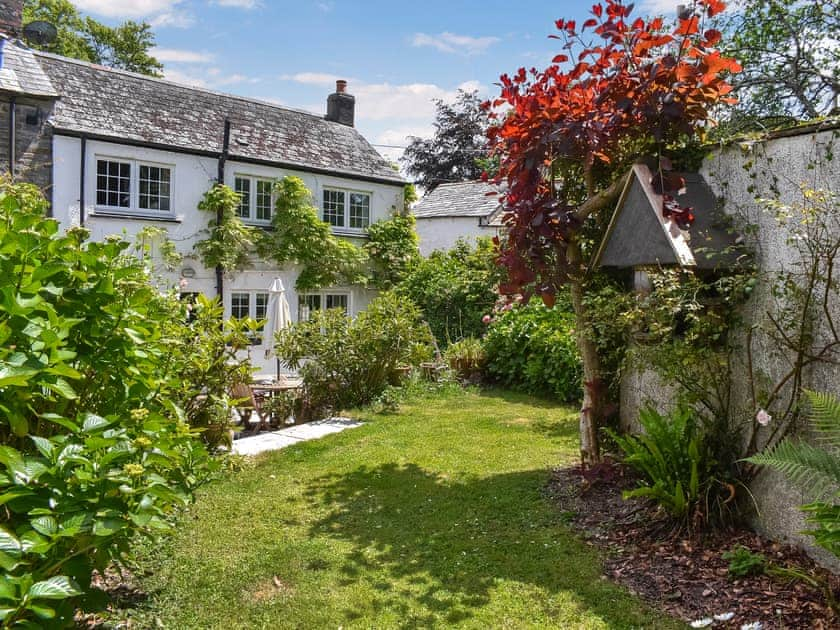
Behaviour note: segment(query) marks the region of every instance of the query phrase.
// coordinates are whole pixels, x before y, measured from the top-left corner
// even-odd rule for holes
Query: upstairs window
[[[324,189],[323,194],[323,220],[335,228],[348,228],[352,230],[363,230],[368,228],[370,224],[370,213],[371,197],[369,193],[358,192],[330,189]]]
[[[159,213],[170,213],[171,206],[172,167],[129,160],[97,159],[96,184],[96,206],[105,210],[116,210],[125,211],[138,210]]]
[[[274,181],[246,176],[236,176],[235,181],[235,190],[240,196],[240,202],[236,214],[247,221],[258,223],[269,223],[272,217]]]

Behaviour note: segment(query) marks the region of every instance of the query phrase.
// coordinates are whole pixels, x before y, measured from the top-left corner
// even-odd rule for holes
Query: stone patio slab
[[[336,417],[287,428],[272,432],[263,433],[233,441],[232,451],[237,454],[248,456],[253,456],[265,452],[278,450],[299,442],[316,439],[362,425],[363,423],[347,418]]]

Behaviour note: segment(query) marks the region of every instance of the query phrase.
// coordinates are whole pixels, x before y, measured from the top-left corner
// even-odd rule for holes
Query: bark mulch
[[[587,542],[606,551],[605,574],[656,607],[689,623],[718,615],[735,614],[727,621],[715,621],[708,628],[737,628],[758,622],[763,630],[779,628],[827,629],[840,627],[840,620],[826,603],[824,591],[800,579],[759,575],[741,578],[729,577],[728,563],[721,554],[742,546],[764,555],[774,566],[794,569],[829,587],[840,598],[840,577],[820,568],[799,549],[770,541],[744,527],[692,535],[675,533],[653,506],[642,502],[622,499],[621,491],[636,485],[632,473],[618,464],[607,464],[604,472],[595,479],[590,473],[585,480],[579,467],[555,470],[547,491],[562,511],[565,521],[581,533]]]

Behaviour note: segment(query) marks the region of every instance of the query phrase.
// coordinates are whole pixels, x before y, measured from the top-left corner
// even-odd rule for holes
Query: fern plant
[[[693,515],[713,480],[713,462],[706,452],[702,432],[697,425],[693,410],[681,406],[667,417],[650,408],[641,409],[640,417],[643,433],[639,436],[610,434],[625,454],[624,462],[643,476],[640,486],[624,493],[625,498],[651,498],[676,519],[684,519]]]
[[[806,392],[811,408],[810,423],[818,436],[815,445],[789,439],[785,439],[774,447],[747,459],[751,463],[772,468],[781,472],[798,485],[808,488],[815,501],[800,508],[809,514],[807,521],[817,527],[805,533],[814,537],[817,544],[840,558],[840,399],[826,393]]]

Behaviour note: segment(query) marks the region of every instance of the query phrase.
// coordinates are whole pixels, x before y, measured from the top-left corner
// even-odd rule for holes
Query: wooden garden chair
[[[264,409],[262,399],[256,396],[250,386],[245,383],[238,383],[233,385],[230,394],[234,401],[234,408],[241,419],[245,432],[251,428],[250,421],[253,413],[256,413],[259,423],[256,430],[266,429],[268,425],[267,421],[270,414],[268,410]]]

